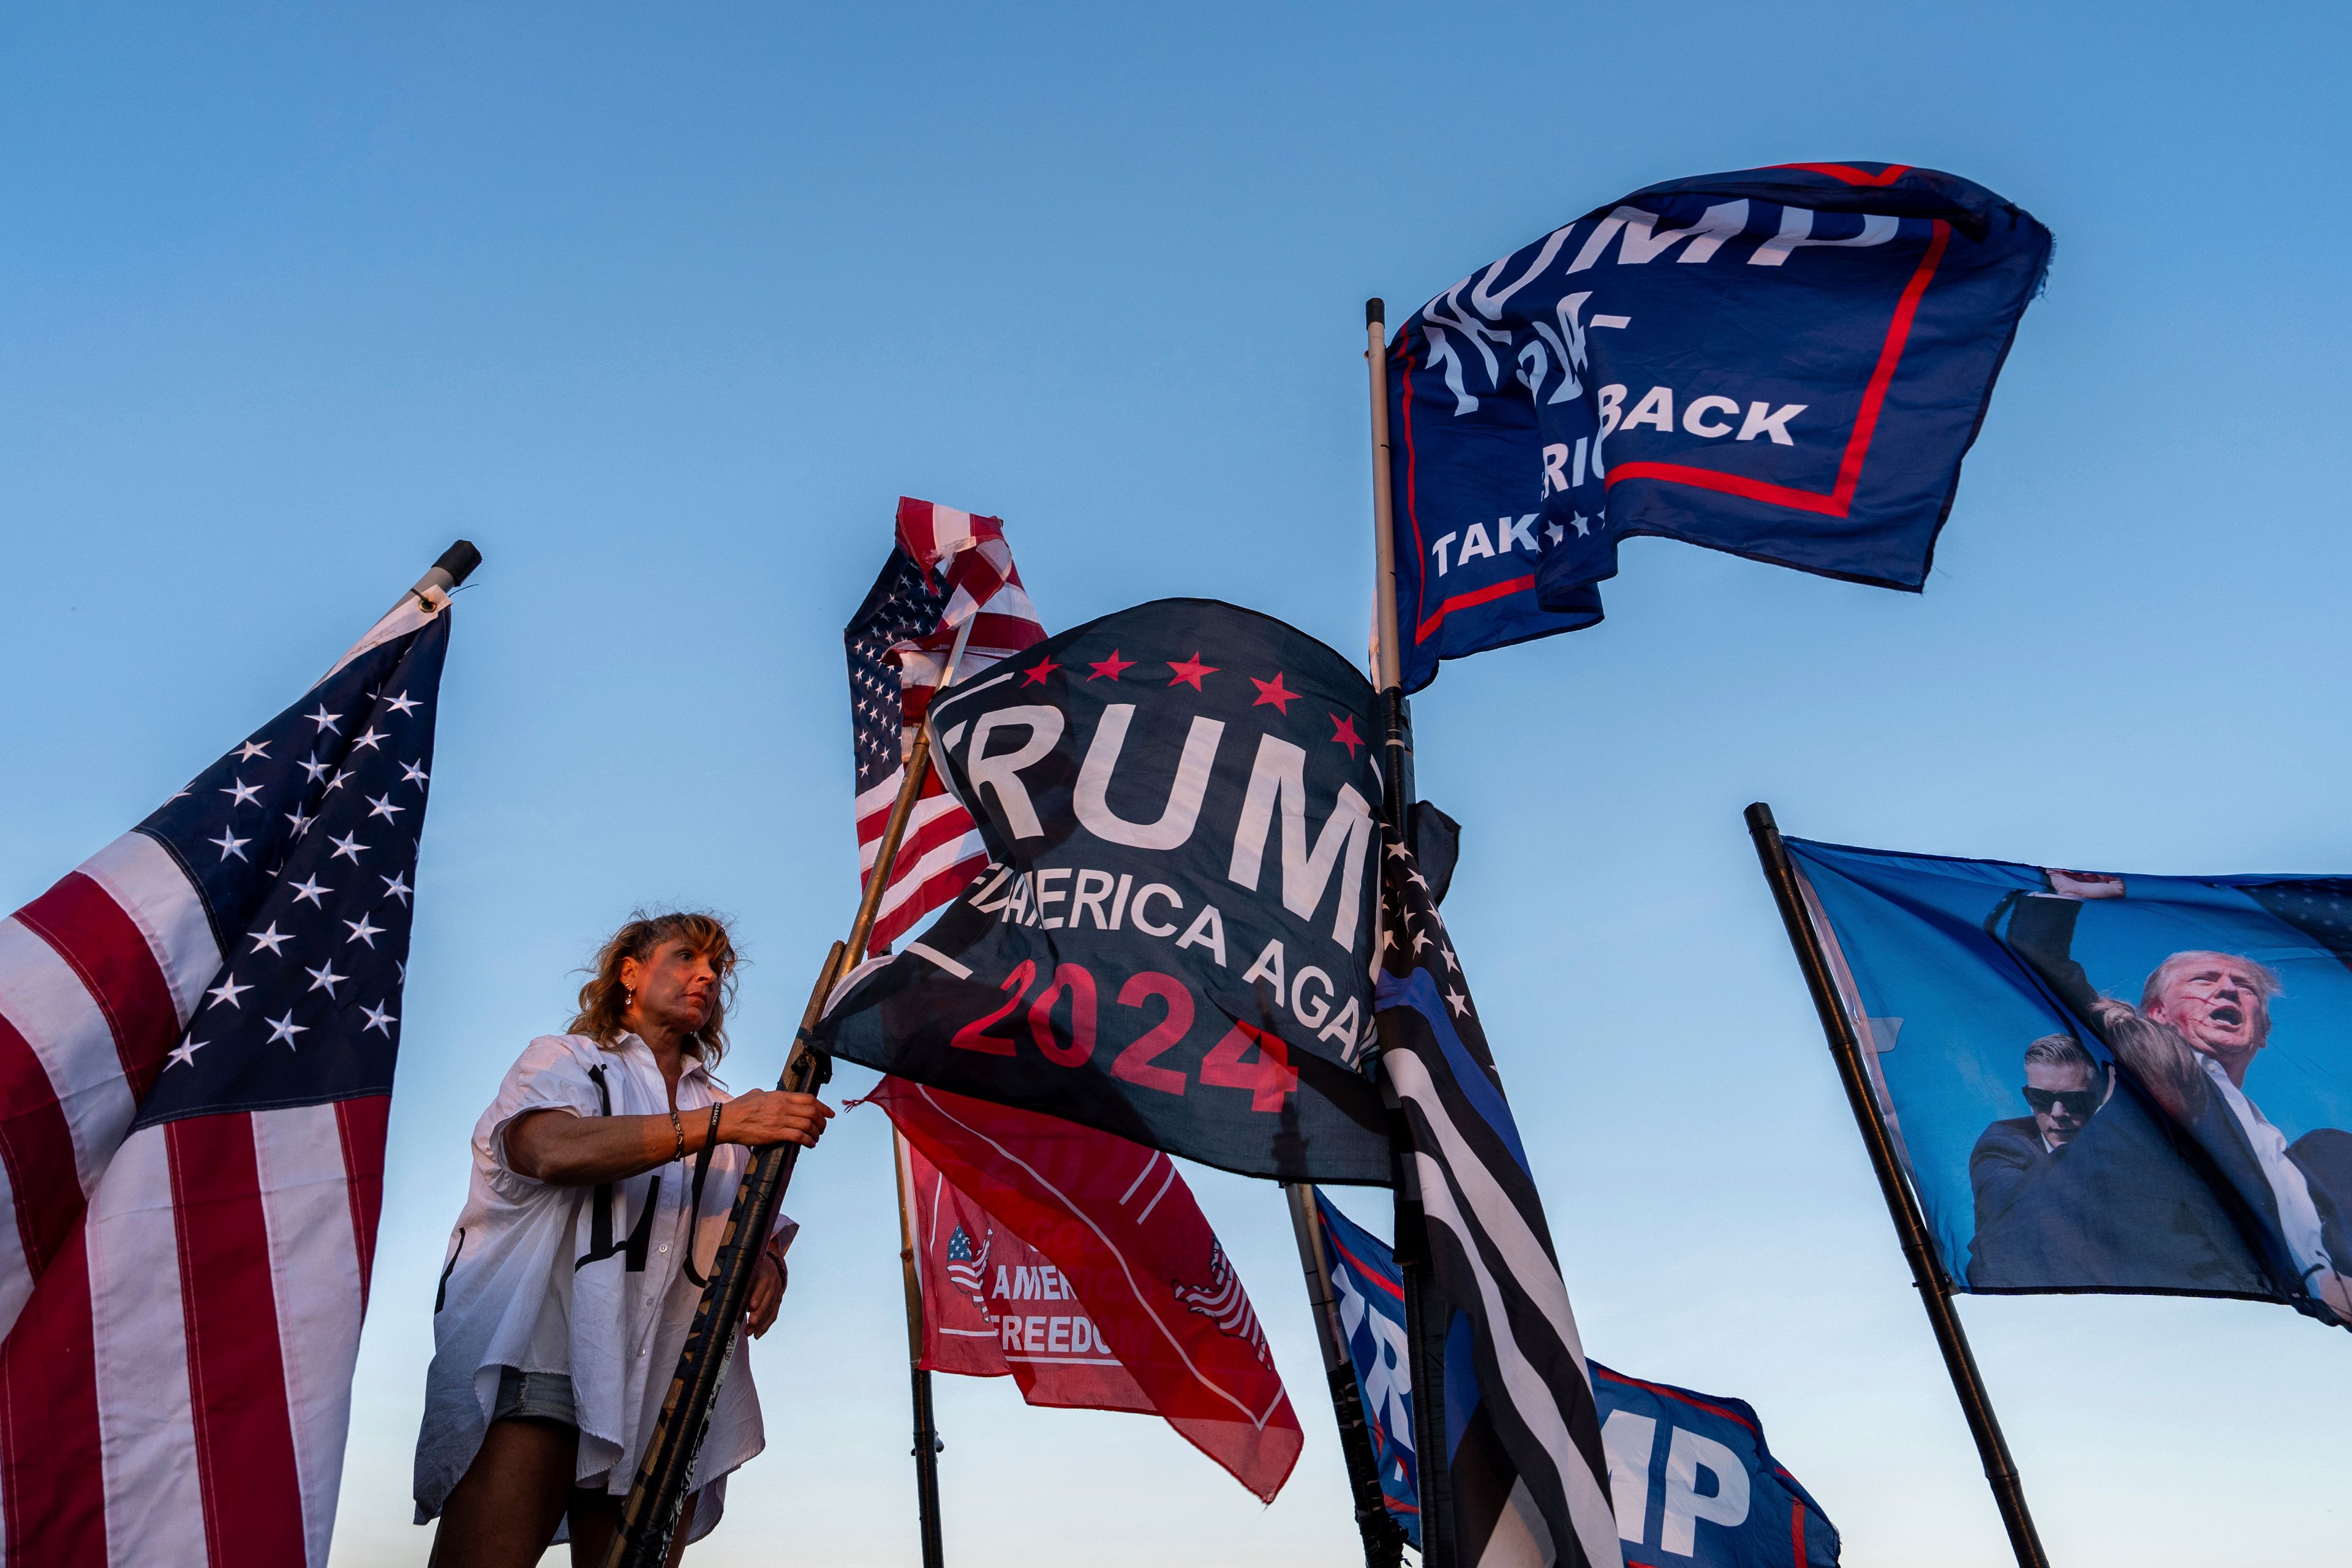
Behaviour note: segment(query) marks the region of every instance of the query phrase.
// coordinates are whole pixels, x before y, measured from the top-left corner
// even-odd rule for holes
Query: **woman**
[[[815,1145],[832,1111],[811,1096],[754,1090],[729,1099],[710,1076],[725,1049],[724,1014],[733,992],[734,951],[725,924],[707,913],[634,917],[599,952],[569,1033],[532,1040],[476,1127],[470,1194],[453,1234],[436,1305],[436,1342],[415,1474],[418,1523],[440,1516],[432,1568],[526,1568],[568,1531],[574,1564],[603,1563],[753,1148],[782,1142]],[[691,1479],[696,1492],[670,1549],[670,1563],[717,1523],[727,1476],[764,1447],[756,1392],[740,1338]],[[773,1323],[785,1285],[783,1254],[797,1226],[781,1215],[756,1268],[746,1320],[754,1337]]]

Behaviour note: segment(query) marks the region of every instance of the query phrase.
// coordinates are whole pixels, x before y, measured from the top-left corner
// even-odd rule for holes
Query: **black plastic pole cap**
[[[463,584],[482,561],[481,552],[470,542],[462,539],[453,543],[434,563],[436,569],[446,573],[453,587]]]
[[[1366,301],[1366,321],[1368,325],[1378,323],[1385,325],[1385,310],[1384,300],[1375,296]]]

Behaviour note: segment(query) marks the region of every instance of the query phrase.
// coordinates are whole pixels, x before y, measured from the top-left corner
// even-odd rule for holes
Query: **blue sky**
[[[1466,825],[1449,912],[1535,1161],[1590,1350],[1623,1372],[1748,1398],[1863,1563],[1995,1562],[2000,1531],[1738,814],[1762,797],[1792,834],[1853,843],[2150,872],[2352,871],[2343,730],[2343,310],[2346,16],[2328,7],[1693,5],[1675,7],[294,7],[17,9],[0,24],[0,504],[13,593],[0,625],[8,743],[0,752],[0,908],[27,899],[291,698],[456,535],[485,550],[448,661],[373,1307],[362,1351],[335,1561],[351,1568],[423,1562],[405,1499],[436,1274],[478,1112],[524,1040],[563,1021],[577,964],[634,904],[675,900],[732,911],[750,951],[734,1082],[771,1080],[815,964],[855,896],[840,626],[873,577],[901,492],[1003,516],[1036,604],[1056,626],[1162,595],[1224,596],[1360,650],[1371,574],[1360,301],[1411,305],[1576,213],[1651,181],[1776,161],[1874,158],[1952,169],[2031,208],[2058,237],[2050,292],[2027,315],[1923,597],[1826,582],[1651,540],[1629,545],[1602,627],[1452,665],[1419,703],[1421,786]],[[2047,1298],[1961,1302],[2054,1560],[2168,1564],[2340,1552],[2352,1343],[2277,1307]],[[1349,1563],[1354,1545],[1283,1208],[1275,1188],[1202,1172],[1194,1185],[1251,1287],[1310,1436],[1289,1490],[1265,1510],[1154,1422],[1024,1408],[1001,1383],[943,1386],[945,1520],[958,1563]],[[772,1437],[698,1563],[907,1563],[915,1548],[887,1141],[868,1110],[803,1165],[788,1205],[805,1222],[790,1302],[757,1358]]]

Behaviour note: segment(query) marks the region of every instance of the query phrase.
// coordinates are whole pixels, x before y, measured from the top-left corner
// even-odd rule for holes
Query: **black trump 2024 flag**
[[[847,1059],[966,1095],[1052,1114],[1225,1170],[1286,1180],[1387,1185],[1392,1177],[1380,1097],[1357,1064],[1372,1034],[1370,980],[1379,892],[1374,691],[1343,657],[1284,623],[1216,601],[1170,599],[1127,609],[1055,636],[934,703],[934,763],[978,824],[992,864],[897,956],[869,961],[837,987],[820,1034],[824,1047]]]

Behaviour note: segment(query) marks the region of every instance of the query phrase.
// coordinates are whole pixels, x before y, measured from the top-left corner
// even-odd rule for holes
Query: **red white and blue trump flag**
[[[209,1563],[216,1568],[324,1564],[331,1537],[354,1365],[381,1206],[385,1133],[448,616],[446,595],[431,588],[411,595],[304,695],[141,822],[0,925],[0,1552],[13,1568]]]
[[[1597,583],[1615,574],[1622,540],[1655,534],[1852,581],[1917,590],[2019,321],[2047,268],[2051,236],[2032,216],[1987,189],[1948,174],[1900,164],[1812,163],[1698,176],[1650,185],[1564,225],[1433,297],[1400,327],[1390,349],[1395,542],[1404,689],[1426,686],[1440,660],[1592,624],[1601,618]]]

